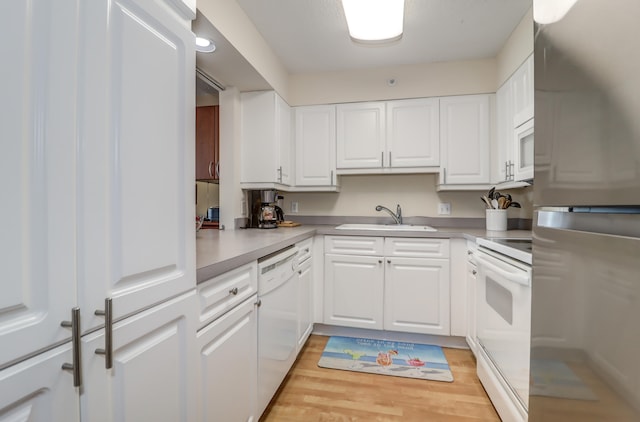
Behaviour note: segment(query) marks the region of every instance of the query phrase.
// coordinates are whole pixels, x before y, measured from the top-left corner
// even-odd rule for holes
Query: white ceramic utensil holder
[[[486,231],[507,231],[507,209],[486,209]]]

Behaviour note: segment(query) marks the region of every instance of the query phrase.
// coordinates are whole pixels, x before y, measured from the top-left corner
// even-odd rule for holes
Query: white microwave
[[[532,118],[514,129],[515,145],[515,160],[513,172],[514,180],[519,181],[533,179],[534,175],[534,119]]]

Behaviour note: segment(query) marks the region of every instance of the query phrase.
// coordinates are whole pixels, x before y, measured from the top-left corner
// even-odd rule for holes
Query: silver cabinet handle
[[[467,251],[468,255],[472,255],[474,253],[470,250]]]
[[[212,169],[213,161],[210,161],[208,168],[208,173],[210,178],[213,177],[212,173]]]
[[[105,369],[111,369],[113,365],[113,323],[112,300],[111,298],[105,298],[105,310],[97,310],[93,313],[98,316],[105,316],[105,348],[100,348],[95,350],[95,354],[104,355],[105,357]]]
[[[310,251],[310,249],[309,248],[305,248],[304,251],[305,253],[309,253]]]
[[[331,186],[335,185],[334,184],[333,179],[334,181],[334,172],[332,169],[331,171],[330,177],[331,181]]]
[[[514,174],[515,163],[514,163],[510,161],[510,179],[511,181],[515,180],[515,172]]]
[[[235,287],[229,290],[229,294],[233,295],[237,295],[238,293],[238,289],[239,288]]]
[[[390,264],[391,262],[390,258],[389,260],[388,258],[387,263]]]
[[[504,162],[505,170],[505,179],[503,180],[508,181],[509,179],[509,168],[508,161],[506,161]]]
[[[218,160],[215,165],[215,178],[218,179],[219,179],[220,175],[220,163]]]
[[[278,182],[282,183],[282,166],[281,166],[277,169],[278,175]]]
[[[302,273],[301,269],[300,271],[299,269],[298,274],[301,275]]]
[[[384,153],[385,152],[381,151],[381,167],[384,167]]]
[[[393,152],[389,151],[389,167],[392,167],[392,153]]]
[[[382,264],[380,263],[384,262],[380,259],[378,261],[378,263]]]
[[[257,302],[254,303],[255,306],[260,307],[261,305],[261,299],[258,299]]]
[[[477,270],[472,270],[472,274],[475,275],[477,274]]]
[[[443,184],[447,185],[446,184],[446,168],[443,168]]]
[[[74,387],[80,387],[82,383],[81,362],[80,323],[80,309],[76,307],[71,310],[71,321],[62,321],[61,326],[71,328],[72,332],[72,363],[63,363],[62,370],[73,371],[73,379]]]

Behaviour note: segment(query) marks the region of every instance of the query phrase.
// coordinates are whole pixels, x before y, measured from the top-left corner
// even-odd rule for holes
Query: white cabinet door
[[[206,326],[197,333],[198,362],[197,377],[197,421],[203,422],[224,421],[257,421],[259,416],[255,414],[256,410],[257,380],[257,314],[255,306],[256,298],[253,296],[223,316]]]
[[[75,52],[78,36],[76,5],[72,1],[63,3],[10,1],[3,2],[0,23],[2,66],[2,103],[0,110],[0,126],[3,130],[0,145],[0,173],[2,200],[0,215],[3,225],[0,237],[0,262],[2,270],[0,303],[0,368],[24,355],[46,348],[71,336],[69,330],[60,326],[60,322],[69,319],[71,308],[76,305],[75,288],[76,254],[75,222],[78,205],[75,199],[78,179],[76,172],[77,124],[73,111],[78,108],[75,85],[78,74]]]
[[[295,186],[336,186],[335,176],[336,164],[335,160],[336,136],[336,108],[332,105],[295,107],[295,145],[296,157]]]
[[[298,269],[298,341],[297,352],[303,347],[313,328],[313,296],[312,292],[313,282],[313,278],[312,257],[303,262]]]
[[[497,137],[496,160],[492,163],[496,176],[494,180],[495,183],[509,181],[513,180],[511,168],[514,159],[514,155],[513,151],[514,147],[513,106],[513,99],[511,93],[511,82],[508,80],[499,88],[496,94],[496,113]]]
[[[382,257],[325,254],[325,278],[324,323],[328,324],[362,328],[383,329],[383,311],[382,307],[384,290],[384,269]]]
[[[386,258],[384,304],[384,329],[389,330],[427,334],[450,335],[450,326],[449,305],[450,301],[449,288],[449,261],[444,259],[407,258]]]
[[[337,169],[380,168],[385,166],[384,152],[385,148],[385,102],[368,102],[364,103],[337,104]]]
[[[440,99],[441,166],[441,185],[459,185],[488,184],[490,180],[489,107],[490,95],[470,95],[466,96],[446,97]]]
[[[510,79],[512,99],[513,109],[513,128],[517,127],[534,117],[534,68],[533,55],[530,55],[527,59],[514,73]]]
[[[195,234],[193,222],[194,208],[194,77],[195,65],[194,36],[188,24],[177,19],[172,7],[175,2],[124,1],[120,2],[85,2],[78,18],[88,30],[78,52],[83,64],[79,71],[78,109],[79,117],[77,154],[81,164],[75,177],[78,182],[77,229],[77,271],[83,330],[103,324],[105,319],[94,315],[94,310],[103,309],[104,298],[112,297],[114,318],[119,318],[195,287]]]
[[[241,93],[241,155],[242,159],[241,174],[241,183],[246,184],[275,183],[287,186],[292,182],[291,153],[291,110],[288,104],[273,91],[261,91]]]
[[[103,329],[83,337],[83,352],[84,388],[81,400],[81,420],[103,422],[134,421],[194,421],[196,412],[196,325],[198,308],[195,291],[192,291],[113,324],[113,369],[105,369],[105,357],[94,353],[96,349],[105,347],[105,334]]]
[[[63,364],[72,362],[71,344],[67,343],[63,345],[6,369],[0,371],[0,422],[24,421],[39,422],[58,421],[75,422],[80,420],[79,389],[74,387],[72,374],[61,369]]]
[[[386,147],[388,158],[385,162],[385,166],[397,168],[406,167],[436,167],[440,164],[439,100],[435,98],[418,99],[391,101],[386,103],[386,113],[387,119],[386,128],[387,132],[386,141]]]

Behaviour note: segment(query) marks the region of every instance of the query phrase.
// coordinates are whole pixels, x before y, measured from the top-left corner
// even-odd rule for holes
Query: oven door
[[[477,337],[481,350],[521,403],[525,410],[528,406],[531,304],[531,266],[490,250],[479,248],[477,256],[478,277],[477,308]]]

